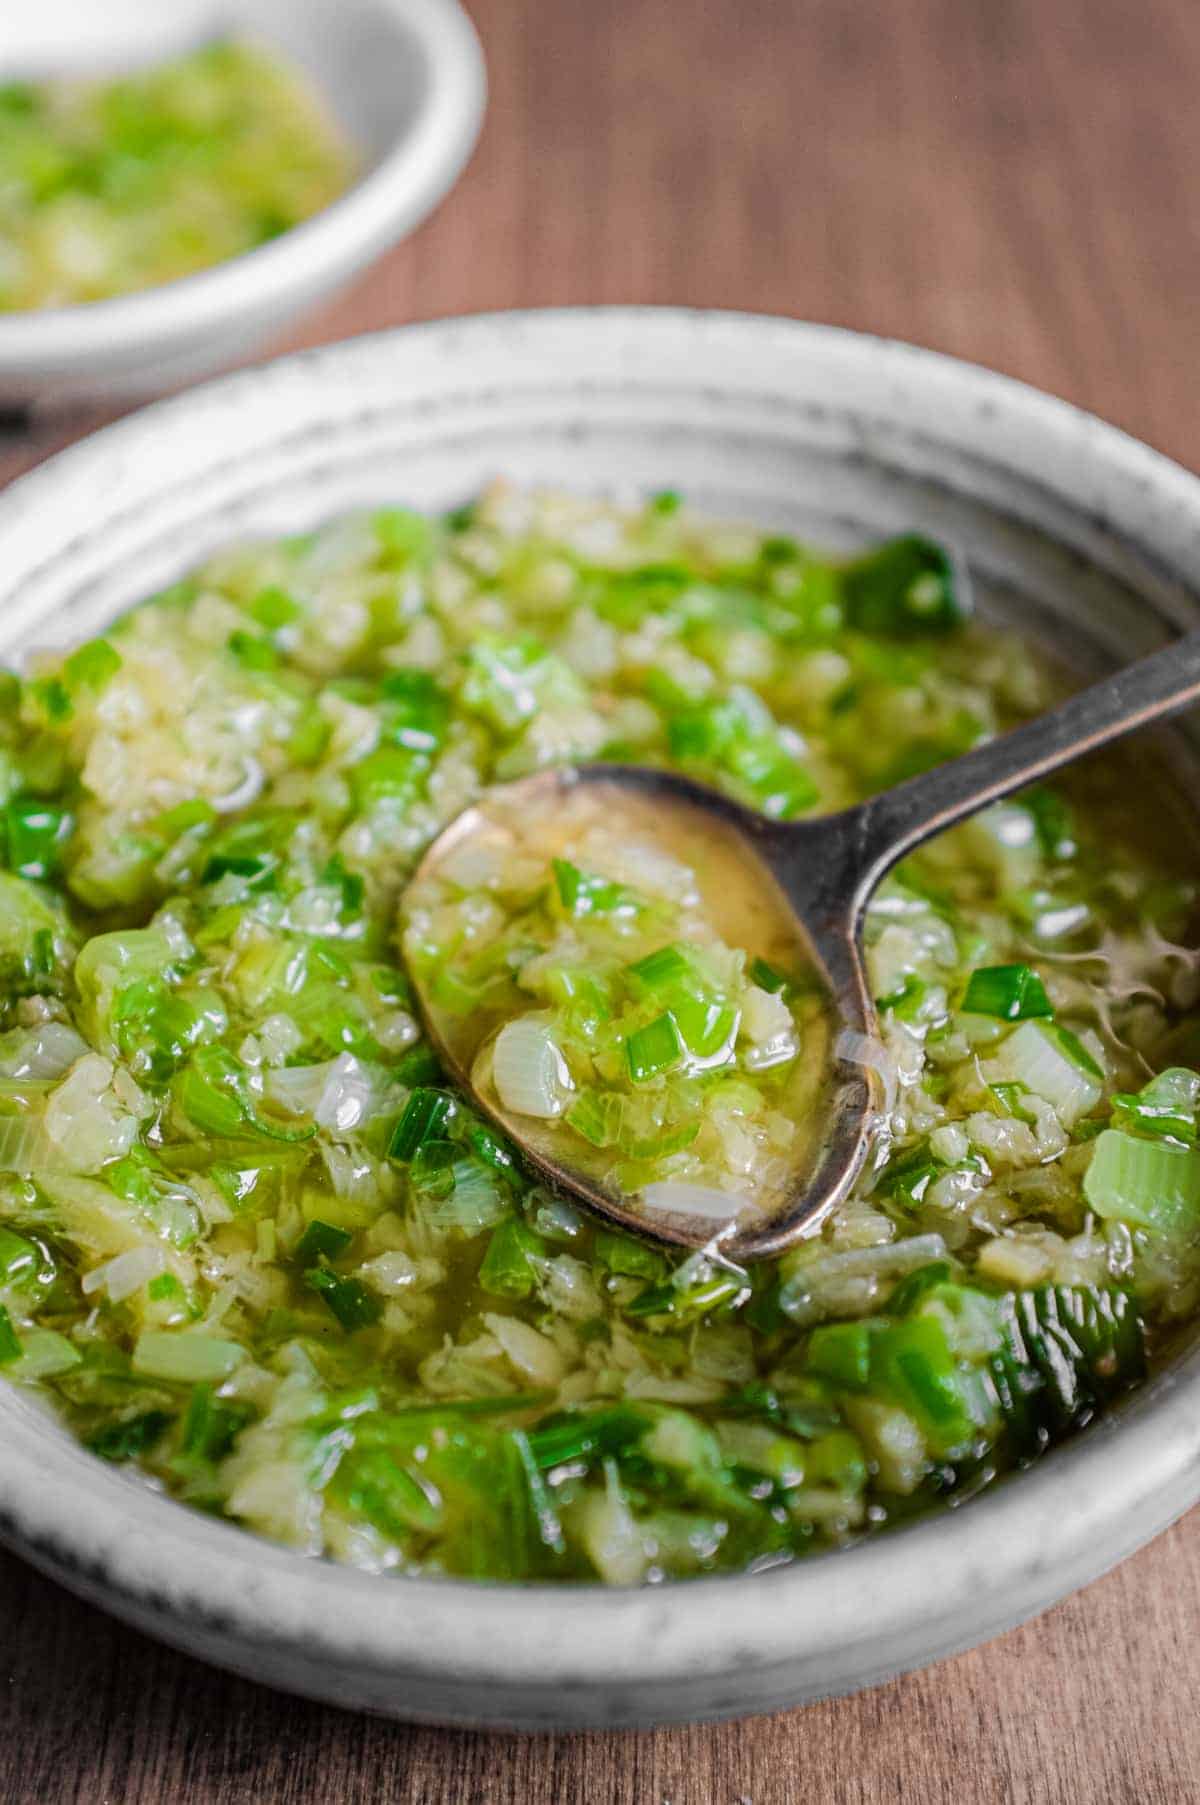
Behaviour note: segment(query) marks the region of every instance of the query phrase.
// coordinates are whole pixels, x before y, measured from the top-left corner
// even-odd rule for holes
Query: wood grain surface
[[[611,0],[473,0],[493,84],[489,121],[471,169],[434,219],[307,328],[299,344],[446,313],[544,303],[677,302],[783,312],[908,338],[1002,369],[1088,406],[1192,466],[1200,463],[1196,384],[1200,290],[1200,6],[1192,0]],[[160,1649],[72,1599],[9,1557],[0,1557],[0,1805],[708,1805],[993,1805],[1178,1805],[1200,1799],[1200,1512],[1078,1597],[988,1647],[855,1698],[734,1725],[537,1739],[404,1728],[285,1699]],[[80,416],[0,446],[0,479],[96,422]]]

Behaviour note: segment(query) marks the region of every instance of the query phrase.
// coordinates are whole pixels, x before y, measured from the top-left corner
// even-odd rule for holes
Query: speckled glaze
[[[495,474],[619,496],[671,484],[700,506],[843,545],[907,526],[951,537],[968,557],[984,607],[1030,624],[1087,670],[1129,658],[1200,615],[1200,481],[1112,428],[1010,381],[911,347],[772,319],[648,310],[593,311],[488,317],[409,329],[295,357],[156,405],[65,453],[0,496],[0,655],[83,634],[232,535],[292,531],[350,506],[389,500],[440,507],[462,501]],[[142,1628],[198,1655],[283,1688],[399,1717],[506,1726],[632,1725],[768,1711],[868,1684],[992,1636],[1087,1582],[1153,1536],[1200,1496],[1200,1355],[1190,1354],[1070,1446],[976,1501],[855,1548],[763,1574],[698,1580],[642,1591],[375,1578],[297,1556],[169,1502],[70,1443],[26,1398],[0,1384],[0,1534],[38,1566]]]
[[[238,32],[285,56],[308,75],[355,148],[363,173],[336,202],[264,246],[180,280],[110,300],[38,311],[0,313],[0,401],[41,406],[107,397],[146,398],[243,359],[424,220],[460,174],[478,135],[486,95],[483,59],[476,33],[456,0],[178,0],[38,0],[23,7],[10,0],[0,7],[0,80],[60,73],[107,73],[177,55],[221,33]]]

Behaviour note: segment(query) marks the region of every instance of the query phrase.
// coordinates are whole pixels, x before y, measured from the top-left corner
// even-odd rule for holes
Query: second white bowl
[[[485,104],[485,67],[475,30],[455,0],[238,0],[233,6],[218,0],[105,0],[42,0],[5,18],[0,43],[0,80],[56,73],[106,71],[169,57],[218,34],[243,33],[288,57],[308,74],[358,153],[364,173],[332,206],[260,248],[189,277],[116,299],[39,311],[0,313],[0,402],[40,404],[147,395],[177,386],[242,358],[344,283],[425,217],[454,183],[476,142]]]

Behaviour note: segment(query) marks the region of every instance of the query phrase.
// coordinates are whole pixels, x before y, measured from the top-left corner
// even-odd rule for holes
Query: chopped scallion
[[[445,1132],[456,1116],[457,1106],[451,1093],[426,1087],[417,1087],[411,1094],[393,1133],[388,1149],[389,1158],[401,1162],[410,1162],[422,1146],[431,1140],[445,1139]]]
[[[315,1268],[304,1273],[304,1284],[318,1293],[342,1327],[351,1332],[374,1324],[382,1313],[382,1303],[359,1281],[349,1277],[342,1277],[327,1269]]]
[[[300,1265],[311,1265],[321,1259],[336,1260],[351,1244],[354,1235],[347,1230],[314,1218],[307,1225],[296,1247],[295,1256]]]
[[[1200,1151],[1166,1141],[1138,1138],[1119,1129],[1105,1129],[1097,1138],[1083,1184],[1084,1196],[1101,1217],[1122,1220],[1160,1233],[1177,1234],[1193,1228],[1200,1222]]]
[[[1019,964],[978,968],[971,974],[962,1004],[963,1012],[995,1017],[1002,1020],[1015,1021],[1030,1018],[1047,1018],[1053,1016],[1053,1010],[1041,979],[1030,967]]]
[[[669,1011],[629,1036],[625,1042],[625,1054],[628,1073],[633,1083],[642,1083],[678,1069],[686,1060],[687,1050],[674,1016]]]

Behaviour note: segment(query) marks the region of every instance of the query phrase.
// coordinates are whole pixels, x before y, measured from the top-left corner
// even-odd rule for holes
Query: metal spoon
[[[587,786],[606,786],[606,814],[636,800],[644,816],[647,802],[701,834],[733,834],[766,883],[778,886],[802,942],[825,981],[840,1027],[873,1037],[879,1028],[862,961],[861,934],[866,905],[885,874],[914,847],[986,806],[1133,730],[1175,713],[1200,698],[1200,630],[1196,630],[1069,699],[1055,710],[853,808],[813,820],[781,822],[767,818],[685,777],[663,769],[613,764],[594,764],[543,771],[495,792],[510,811],[544,813]],[[868,1067],[835,1059],[824,1135],[809,1164],[798,1171],[783,1207],[766,1219],[732,1226],[718,1237],[723,1255],[742,1260],[775,1254],[814,1229],[849,1190],[864,1163],[883,1102],[880,1076]],[[649,1213],[559,1158],[531,1120],[500,1109],[476,1087],[446,1018],[417,982],[417,1000],[429,1037],[452,1076],[484,1114],[498,1123],[553,1185],[579,1197],[599,1215],[647,1237],[698,1247],[713,1242],[714,1224]],[[494,832],[485,800],[457,817],[430,845],[413,879],[414,889],[436,875],[444,860],[483,830]]]

